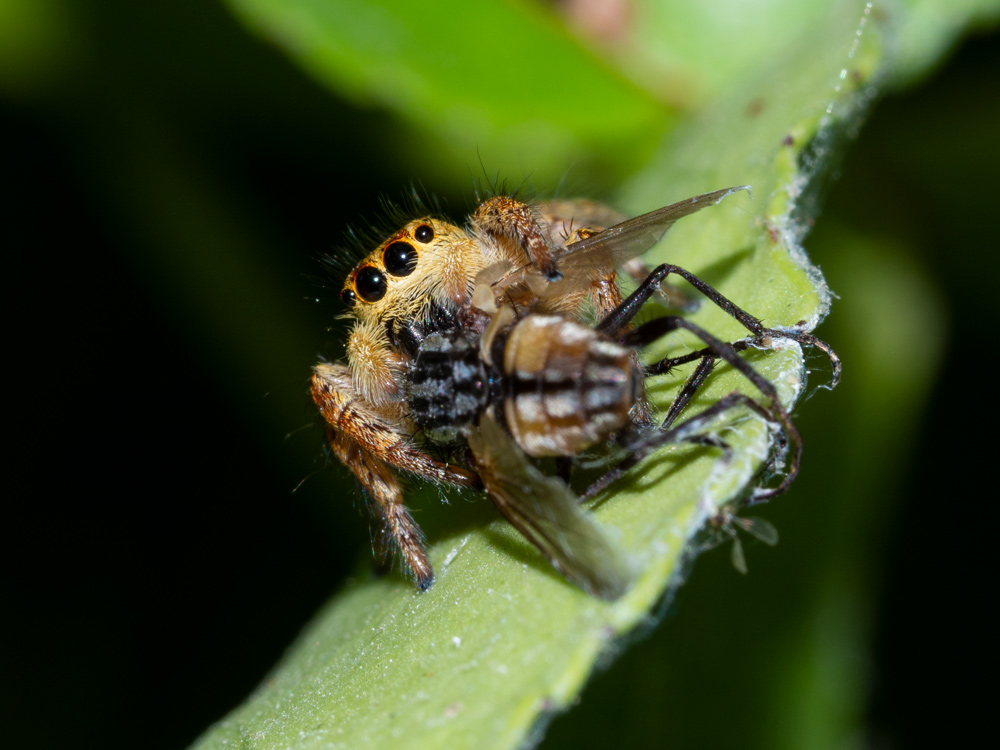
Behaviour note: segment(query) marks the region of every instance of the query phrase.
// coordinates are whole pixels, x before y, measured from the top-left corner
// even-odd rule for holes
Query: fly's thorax
[[[424,337],[408,369],[406,381],[407,399],[410,417],[428,440],[438,444],[451,444],[456,442],[479,422],[479,417],[487,403],[489,385],[484,365],[480,358],[477,337],[462,329],[453,329],[448,331],[430,333]]]
[[[642,390],[642,376],[631,356],[631,350],[609,339],[594,329],[567,318],[537,314],[528,316],[516,324],[507,337],[503,357],[505,421],[512,435],[524,451],[531,456],[572,456],[606,439],[629,423],[629,412]]]

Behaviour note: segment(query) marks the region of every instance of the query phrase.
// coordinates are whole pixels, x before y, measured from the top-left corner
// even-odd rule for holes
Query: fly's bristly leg
[[[706,354],[701,357],[699,364],[686,381],[681,390],[671,403],[666,416],[660,426],[662,430],[668,429],[687,406],[714,370],[716,359],[715,354]],[[675,362],[670,368],[680,363]]]
[[[842,367],[840,358],[827,343],[808,333],[792,329],[782,329],[766,328],[761,321],[738,306],[694,274],[678,266],[670,264],[661,264],[652,271],[636,290],[598,324],[598,329],[613,336],[620,334],[649,298],[656,293],[663,281],[671,274],[680,276],[709,299],[718,307],[737,321],[752,334],[751,339],[731,344],[738,352],[754,346],[762,346],[768,338],[783,338],[820,349],[830,358],[833,374],[829,388],[835,387],[839,382]],[[704,350],[686,355],[688,359],[665,360],[657,365],[662,368],[658,373],[647,368],[647,374],[661,374],[672,366],[693,360],[710,353],[711,346]]]
[[[679,357],[666,358],[644,367],[645,376],[664,374],[679,365],[701,360],[671,405],[658,434],[642,441],[627,460],[599,480],[586,492],[583,499],[591,498],[658,447],[672,441],[692,442],[688,434],[693,426],[703,424],[706,416],[712,417],[737,406],[747,406],[769,421],[780,425],[785,438],[793,447],[789,471],[777,487],[756,493],[751,502],[758,503],[782,493],[790,487],[800,468],[802,447],[801,439],[787,411],[781,403],[775,387],[737,353],[755,345],[764,345],[769,337],[788,338],[804,344],[816,346],[827,354],[833,366],[833,386],[840,378],[840,360],[830,347],[815,337],[798,331],[784,331],[765,328],[761,321],[733,303],[712,287],[688,271],[670,264],[664,264],[655,268],[633,293],[599,322],[596,329],[621,340],[623,344],[636,347],[644,346],[675,330],[684,329],[701,339],[706,347]],[[751,338],[732,344],[717,339],[699,326],[680,316],[668,316],[655,319],[629,331],[629,324],[644,304],[659,288],[669,274],[679,275],[752,333]],[[725,361],[750,381],[765,398],[767,407],[747,396],[732,394],[676,428],[672,426],[710,375],[719,359]]]
[[[801,438],[788,413],[782,404],[774,385],[740,356],[732,345],[717,339],[699,326],[684,318],[677,316],[669,316],[649,321],[625,336],[626,341],[644,342],[654,340],[674,330],[685,329],[699,338],[707,345],[707,350],[717,359],[721,359],[738,371],[768,400],[767,409],[748,397],[746,404],[770,421],[779,424],[792,447],[792,460],[787,474],[777,487],[761,492],[754,497],[754,502],[761,502],[785,492],[791,485],[797,475],[801,461],[802,445]],[[693,390],[686,394],[688,401],[693,394]],[[655,363],[652,367],[655,371],[661,363]],[[695,375],[700,374],[696,368]]]
[[[679,287],[663,281],[658,288],[655,295],[665,307],[688,314],[694,313],[699,307],[699,300],[693,299]],[[638,258],[632,258],[621,267],[636,284],[640,284],[651,274],[651,269]]]
[[[678,266],[670,264],[662,264],[653,270],[650,274],[626,300],[599,323],[598,328],[611,335],[617,334],[659,288],[662,282],[672,273],[684,279],[721,309],[739,322],[749,331],[757,336],[764,335],[766,330],[760,321],[733,303],[712,287],[690,272]]]
[[[761,405],[745,394],[734,392],[675,427],[643,436],[631,446],[629,457],[605,473],[588,488],[580,497],[580,502],[585,503],[594,498],[623,476],[626,472],[664,445],[681,442],[718,448],[724,451],[724,458],[728,458],[730,446],[720,439],[700,433],[716,419],[725,413],[739,407],[747,407],[769,421],[773,421],[772,415]]]

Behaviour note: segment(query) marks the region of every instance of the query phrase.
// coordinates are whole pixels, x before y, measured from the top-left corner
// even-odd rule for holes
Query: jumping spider
[[[709,420],[737,406],[747,407],[779,426],[792,449],[791,467],[780,486],[756,496],[760,500],[786,490],[798,472],[802,442],[774,387],[737,353],[775,337],[821,348],[833,361],[835,382],[841,365],[829,345],[802,331],[770,329],[690,272],[667,263],[648,273],[634,293],[624,300],[617,284],[617,270],[655,244],[675,221],[744,188],[731,188],[701,195],[604,228],[610,212],[590,202],[549,203],[534,207],[501,195],[481,202],[464,229],[429,216],[409,222],[381,244],[351,271],[340,294],[355,321],[347,345],[348,365],[321,363],[314,368],[311,393],[323,416],[332,451],[352,470],[371,499],[369,505],[387,548],[398,550],[407,573],[421,591],[435,581],[419,528],[405,508],[397,469],[444,484],[485,489],[499,509],[568,579],[595,595],[615,599],[628,585],[628,570],[620,556],[578,506],[579,500],[560,477],[544,475],[528,458],[553,457],[563,462],[612,437],[630,446],[631,455],[589,489],[584,497],[592,496],[665,442],[718,443],[701,433]],[[631,329],[634,316],[670,275],[678,275],[746,328],[750,336],[730,345],[679,315],[661,317]],[[763,396],[762,402],[735,392],[677,426],[673,425],[720,358],[742,373]],[[645,397],[644,378],[696,360],[696,367],[657,430]],[[640,347],[676,329],[687,329],[705,344],[698,351],[643,366],[636,355]],[[588,305],[595,312],[596,326],[582,322]]]

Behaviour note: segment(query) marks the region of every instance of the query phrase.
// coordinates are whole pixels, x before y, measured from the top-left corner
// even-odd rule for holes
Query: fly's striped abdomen
[[[572,456],[605,439],[629,423],[629,412],[641,392],[642,378],[632,359],[630,350],[608,339],[596,331],[572,320],[554,316],[530,315],[517,323],[510,332],[504,348],[503,372],[505,381],[504,411],[508,428],[518,444],[530,456]]]

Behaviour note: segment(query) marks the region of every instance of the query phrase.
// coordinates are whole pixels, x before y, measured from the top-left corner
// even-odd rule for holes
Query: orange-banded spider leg
[[[370,510],[380,530],[373,544],[376,549],[394,548],[400,552],[405,570],[420,590],[425,590],[433,583],[434,573],[427,556],[421,531],[403,504],[401,483],[392,469],[401,469],[431,480],[459,486],[480,487],[479,475],[462,468],[448,465],[423,452],[410,438],[404,424],[375,409],[356,392],[351,371],[347,366],[322,363],[315,367],[311,384],[312,396],[327,424],[327,436],[333,452],[355,475],[371,499]]]
[[[495,196],[482,202],[477,208],[472,217],[471,222],[477,235],[488,237],[496,242],[511,241],[518,245],[526,254],[529,261],[540,269],[548,281],[556,281],[562,278],[555,259],[555,251],[547,232],[542,229],[531,207],[521,201],[505,196]]]

